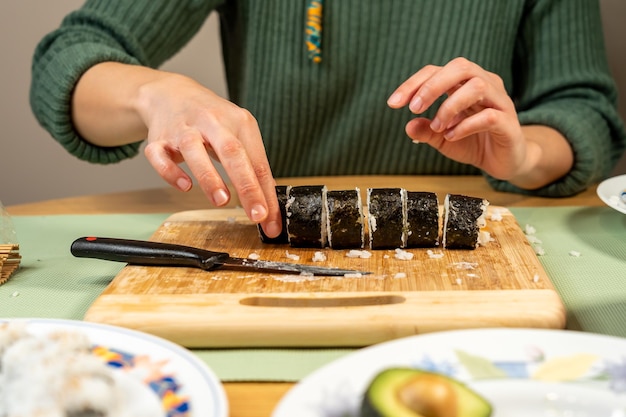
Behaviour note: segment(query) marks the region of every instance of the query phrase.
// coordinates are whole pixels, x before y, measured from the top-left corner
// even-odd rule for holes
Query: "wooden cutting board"
[[[333,346],[364,346],[404,336],[450,329],[496,327],[561,328],[565,327],[565,310],[560,299],[527,239],[511,212],[504,207],[489,207],[489,213],[501,213],[501,221],[488,218],[486,230],[490,232],[493,241],[474,250],[420,249],[407,249],[415,255],[412,260],[395,259],[395,250],[368,251],[373,255],[368,259],[347,257],[348,250],[321,250],[328,260],[323,263],[312,261],[313,255],[321,249],[294,248],[261,243],[256,225],[248,221],[242,209],[202,210],[174,213],[158,229],[150,240],[180,244],[227,252],[236,257],[246,257],[255,253],[260,259],[291,262],[287,254],[300,256],[299,263],[372,271],[371,275],[356,278],[340,277],[311,277],[219,270],[209,272],[186,267],[161,267],[125,266],[87,312],[85,320],[127,327],[154,334],[188,347]]]

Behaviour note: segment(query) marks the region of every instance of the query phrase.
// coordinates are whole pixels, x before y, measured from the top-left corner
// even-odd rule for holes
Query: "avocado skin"
[[[459,407],[457,417],[490,417],[492,413],[492,407],[488,401],[461,382],[441,374],[413,368],[389,368],[378,373],[370,383],[362,400],[360,412],[360,417],[425,417],[420,414],[416,413],[399,403],[398,398],[395,392],[408,381],[420,375],[427,374],[443,379],[452,385],[457,396]]]

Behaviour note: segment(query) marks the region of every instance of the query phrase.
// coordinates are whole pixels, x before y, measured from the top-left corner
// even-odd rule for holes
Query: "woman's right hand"
[[[147,138],[146,157],[158,174],[171,185],[183,191],[191,189],[193,180],[179,165],[185,162],[205,194],[215,206],[223,206],[230,201],[229,189],[213,162],[212,157],[221,163],[250,220],[261,225],[268,236],[273,237],[280,233],[281,222],[273,177],[256,119],[246,110],[221,97],[195,81],[185,76],[147,68],[116,63],[101,63],[88,70],[79,81],[73,97],[73,118],[78,131],[93,144],[101,146],[118,146]]]

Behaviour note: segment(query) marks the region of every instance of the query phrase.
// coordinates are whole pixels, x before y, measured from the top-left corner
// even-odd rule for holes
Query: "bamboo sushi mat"
[[[0,244],[0,285],[4,284],[18,268],[20,264],[21,259],[21,255],[19,253],[19,244]]]

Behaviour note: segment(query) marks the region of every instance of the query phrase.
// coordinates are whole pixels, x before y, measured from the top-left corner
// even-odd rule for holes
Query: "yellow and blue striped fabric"
[[[323,0],[308,0],[306,11],[306,26],[305,31],[306,39],[306,43],[309,59],[315,63],[321,63],[322,59],[321,51],[322,33],[322,22]]]

